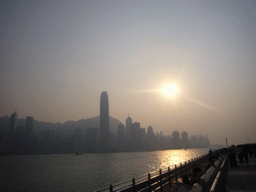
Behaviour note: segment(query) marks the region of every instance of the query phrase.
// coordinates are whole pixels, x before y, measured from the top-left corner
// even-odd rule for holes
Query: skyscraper
[[[14,133],[16,128],[16,123],[18,122],[16,122],[18,118],[17,112],[13,112],[15,113],[11,114],[10,123],[9,132],[9,136],[12,137]]]
[[[156,148],[157,138],[154,132],[152,127],[150,125],[147,129],[147,149],[150,150],[154,150]]]
[[[131,146],[133,151],[137,151],[141,149],[141,132],[140,123],[136,122],[134,122],[131,126],[131,130],[130,128],[131,134]]]
[[[109,151],[110,147],[110,139],[109,122],[109,111],[108,96],[107,92],[103,92],[101,93],[100,106],[100,134],[101,150],[104,151]]]
[[[173,147],[175,148],[179,148],[180,146],[180,133],[178,131],[174,131],[172,134]]]
[[[131,117],[128,116],[126,120],[126,140],[129,144],[130,141],[131,135],[131,129],[132,121]]]
[[[119,124],[118,126],[117,133],[117,147],[119,150],[123,150],[125,146],[125,135],[124,126],[123,124]]]
[[[181,134],[181,138],[183,147],[186,148],[188,147],[189,143],[188,137],[188,133],[185,131],[184,130]]]
[[[16,126],[18,117],[17,112],[14,112],[11,116],[10,120],[9,133],[9,151],[11,154],[15,153],[16,149],[17,149],[17,145],[15,137]]]

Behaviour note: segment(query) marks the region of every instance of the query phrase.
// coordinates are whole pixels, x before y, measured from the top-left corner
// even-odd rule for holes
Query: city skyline
[[[9,115],[16,111],[20,117],[33,116],[36,120],[55,123],[91,118],[99,115],[99,95],[106,90],[111,101],[109,115],[118,119],[124,124],[128,114],[132,117],[134,122],[140,122],[140,127],[147,127],[151,125],[155,131],[170,135],[173,130],[182,130],[195,134],[207,133],[213,143],[225,144],[227,137],[230,144],[249,143],[256,143],[256,122],[255,118],[256,100],[256,60],[255,56],[256,44],[256,4],[252,1],[218,1],[210,0],[205,2],[188,0],[174,1],[156,1],[152,0],[128,1],[71,1],[67,2],[51,1],[44,2],[38,1],[15,1],[8,0],[1,3],[0,26],[0,37],[1,41],[0,52],[1,59],[0,64],[0,116]],[[174,90],[166,92],[165,85],[173,85],[168,88]]]
[[[155,142],[153,137],[150,137],[150,134],[160,137],[171,137],[171,135],[164,135],[162,131],[154,133],[152,126],[150,125],[146,128],[141,128],[139,122],[133,122],[131,116],[130,118],[129,113],[126,119],[126,126],[121,121],[117,119],[120,123],[114,129],[112,126],[112,131],[110,131],[109,119],[110,117],[109,115],[108,96],[106,91],[101,93],[100,102],[99,126],[93,125],[88,126],[86,123],[82,125],[82,128],[86,130],[83,131],[92,131],[92,129],[99,129],[98,135],[100,140],[99,141],[100,146],[99,152],[104,152],[111,151],[110,148],[114,146],[109,145],[111,141],[110,134],[114,134],[117,139],[120,139],[120,131],[123,132],[125,141],[127,145],[134,145],[131,143],[137,143],[140,139],[136,137],[141,134],[140,132],[142,131],[144,135],[149,134],[150,141],[148,143]],[[24,139],[28,138],[31,139],[34,135],[34,120],[33,116],[26,116],[25,123],[25,127],[17,126],[18,115],[16,111],[9,117],[6,115],[0,118],[6,119],[7,117],[10,118],[9,134],[13,135],[18,133],[19,134],[24,133]],[[183,139],[182,133],[185,133],[188,140],[188,134],[185,130],[181,133],[181,137],[173,134],[175,133],[179,135],[181,130],[173,130],[172,135],[173,138]],[[43,130],[55,131],[52,127],[48,125],[49,126],[37,127]],[[82,129],[76,127],[69,128],[76,133],[79,129],[80,135]],[[192,141],[194,137],[199,137],[197,136],[203,137],[204,134],[197,135],[190,135]],[[6,137],[4,128],[1,137]],[[51,125],[55,125],[59,127],[62,123],[55,123]],[[136,151],[130,147],[129,150]],[[37,133],[37,137],[41,137],[41,133],[39,136]],[[42,122],[48,124],[50,122]],[[220,145],[215,143],[212,145]],[[207,134],[205,134],[207,139],[208,140]],[[122,127],[122,130],[118,129]],[[210,142],[209,144],[206,146],[210,146]],[[107,127],[109,129],[104,129]]]
[[[131,127],[125,130],[124,124],[118,124],[116,133],[108,133],[106,136],[106,131],[104,126],[100,128],[92,124],[89,126],[85,124],[79,128],[75,126],[70,127],[69,133],[61,129],[57,130],[47,124],[45,128],[42,124],[34,130],[34,118],[31,116],[27,116],[23,124],[18,123],[17,112],[15,112],[9,117],[0,117],[0,124],[1,132],[0,153],[3,155],[19,155],[42,154],[74,153],[78,155],[82,153],[130,152],[141,151],[150,151],[170,149],[191,148],[200,148],[211,147],[210,142],[207,135],[191,135],[189,139],[187,131],[183,131],[180,137],[180,132],[176,131],[172,132],[172,135],[165,135],[161,132],[156,134],[150,125],[147,129],[141,128],[139,122],[132,123],[132,119],[128,116],[127,121],[127,125]],[[105,103],[101,107],[106,107],[106,97],[107,93],[103,92],[101,99]],[[34,131],[38,132],[38,128],[41,129],[40,134],[34,134]],[[55,126],[60,127],[60,125],[56,125]]]
[[[110,122],[109,109],[109,100],[107,92],[103,91],[100,96],[100,106],[99,123],[99,127],[95,126],[89,126],[85,124],[83,126],[87,131],[96,133],[95,130],[93,132],[92,129],[100,129],[98,134],[99,138],[99,152],[109,152],[113,150],[114,146],[110,144],[114,141],[111,141],[111,134],[114,134],[119,141],[119,137],[123,137],[122,142],[126,141],[120,145],[124,147],[126,144],[128,148],[125,150],[135,151],[138,146],[138,142],[146,142],[141,138],[145,137],[145,139],[150,139],[147,143],[148,146],[151,146],[155,142],[154,135],[152,138],[152,132],[156,137],[158,134],[158,138],[165,137],[161,130],[160,129],[160,133],[156,132],[156,135],[154,134],[152,126],[149,124],[147,129],[151,129],[146,132],[146,128],[141,128],[139,122],[133,122],[129,114],[125,121],[125,126],[121,121],[117,119],[121,123],[117,125],[116,129],[112,127],[112,131],[110,131],[110,125],[109,120]],[[17,122],[18,116],[16,111],[10,115],[10,123],[9,132],[13,135],[16,131],[19,135],[21,131],[17,128],[22,128],[24,132],[24,140],[31,139],[33,138],[34,126],[34,116],[26,116],[25,127],[17,126]],[[182,137],[179,136],[179,131],[175,130],[172,133],[172,137],[176,140],[172,145],[174,148],[181,147],[181,144],[176,145],[174,143],[181,143],[177,140],[184,140],[182,135]],[[72,129],[77,137],[81,137],[81,128]],[[194,135],[191,135],[191,143],[197,143],[193,139]],[[185,133],[188,141],[188,134],[185,130],[181,134]],[[210,146],[210,143],[208,139],[206,133],[206,137],[208,141],[206,146]],[[189,147],[185,142],[183,147]],[[49,126],[46,130],[52,130]],[[123,132],[123,136],[120,136],[120,132]],[[204,137],[201,133],[198,137]],[[62,123],[57,123],[59,127]],[[149,138],[145,135],[149,133]],[[78,136],[78,132],[80,132],[80,136]],[[171,137],[170,135],[165,136],[167,137]],[[162,146],[163,150],[166,147]],[[122,130],[118,129],[122,127]],[[86,138],[90,140],[92,138]],[[214,145],[220,145],[215,143]],[[4,118],[9,115],[6,115]],[[74,147],[74,149],[78,147]],[[122,150],[122,148],[119,149]]]

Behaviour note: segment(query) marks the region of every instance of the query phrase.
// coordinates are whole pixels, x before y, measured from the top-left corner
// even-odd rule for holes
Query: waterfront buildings
[[[151,126],[150,125],[147,129],[146,145],[149,151],[150,149],[150,151],[156,149],[157,142],[157,138],[153,130],[153,127]]]
[[[180,133],[178,131],[174,131],[172,134],[172,144],[174,147],[175,148],[180,148],[181,147],[180,144]]]
[[[97,127],[88,127],[86,130],[85,135],[85,139],[84,137],[85,141],[84,140],[85,145],[84,148],[85,152],[97,152],[99,147],[99,128]]]
[[[210,145],[210,143],[207,135],[203,136],[204,135],[191,135],[191,141],[190,146],[193,147],[209,147]]]
[[[181,142],[183,147],[185,148],[189,147],[189,143],[188,134],[186,131],[183,131],[181,134]]]
[[[210,143],[207,136],[199,135],[192,135],[190,140],[187,132],[183,131],[180,138],[180,132],[175,131],[170,135],[165,136],[161,131],[158,133],[154,133],[152,125],[146,129],[140,127],[140,123],[138,122],[133,123],[132,119],[129,115],[126,119],[126,126],[116,119],[111,118],[111,122],[115,121],[115,126],[112,125],[112,133],[110,129],[109,102],[107,92],[102,92],[100,98],[100,116],[90,118],[90,120],[87,124],[85,120],[80,120],[77,122],[71,122],[62,124],[46,124],[47,127],[40,130],[43,122],[36,122],[36,130],[34,130],[34,118],[31,116],[27,116],[26,119],[21,119],[17,120],[17,113],[15,112],[9,117],[0,118],[0,152],[16,154],[50,153],[103,152],[130,151],[148,151],[165,149],[182,148],[210,147]],[[18,128],[15,127],[17,123]]]

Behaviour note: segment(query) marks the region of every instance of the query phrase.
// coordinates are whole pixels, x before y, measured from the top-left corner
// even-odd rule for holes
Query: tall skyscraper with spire
[[[100,134],[101,150],[105,152],[110,150],[110,136],[109,119],[109,109],[108,96],[107,92],[103,92],[101,93],[100,106]]]

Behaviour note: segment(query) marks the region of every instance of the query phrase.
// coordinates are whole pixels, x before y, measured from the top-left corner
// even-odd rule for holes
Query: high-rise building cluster
[[[141,127],[139,122],[133,122],[132,118],[128,115],[127,119],[125,120],[125,124],[118,124],[116,133],[112,133],[110,129],[109,104],[107,92],[102,92],[100,99],[100,110],[99,127],[86,127],[85,131],[79,128],[74,128],[72,134],[63,134],[50,129],[41,131],[41,137],[37,137],[34,133],[34,120],[32,116],[27,116],[23,126],[17,126],[18,115],[15,111],[9,118],[9,130],[8,134],[0,134],[0,154],[31,154],[48,153],[46,154],[55,153],[86,153],[109,152],[134,151],[147,151],[167,149],[186,148],[210,147],[210,143],[207,136],[199,135],[193,135],[189,138],[188,133],[184,131],[180,133],[177,131],[172,132],[172,135],[165,136],[162,132],[156,134],[152,126],[150,126],[146,129]],[[4,121],[5,117],[0,120]],[[8,141],[6,145],[4,141]]]
[[[13,112],[15,113],[11,114],[9,126],[9,133],[7,137],[7,140],[6,138],[2,138],[2,134],[1,136],[1,140],[3,140],[7,141],[5,144],[4,148],[6,149],[5,152],[7,154],[30,154],[35,152],[35,145],[34,145],[36,137],[35,138],[33,133],[34,125],[34,121],[32,116],[27,116],[25,122],[24,126],[17,126],[17,122],[18,118],[17,112]],[[3,148],[3,146],[0,147]],[[3,151],[2,149],[1,152]]]
[[[98,151],[102,152],[117,151],[136,151],[153,150],[162,149],[181,148],[204,147],[209,147],[210,143],[207,136],[197,135],[192,136],[189,140],[188,133],[184,131],[181,134],[181,138],[179,131],[174,131],[171,136],[164,136],[162,132],[155,134],[152,127],[150,126],[146,129],[140,127],[140,122],[133,122],[131,117],[128,116],[126,120],[126,125],[120,124],[117,129],[117,134],[110,133],[109,124],[109,110],[108,97],[107,92],[102,92],[100,102],[100,127],[99,145]],[[97,147],[97,144],[93,145]],[[97,128],[94,129],[97,130]],[[94,134],[97,135],[97,133]]]

